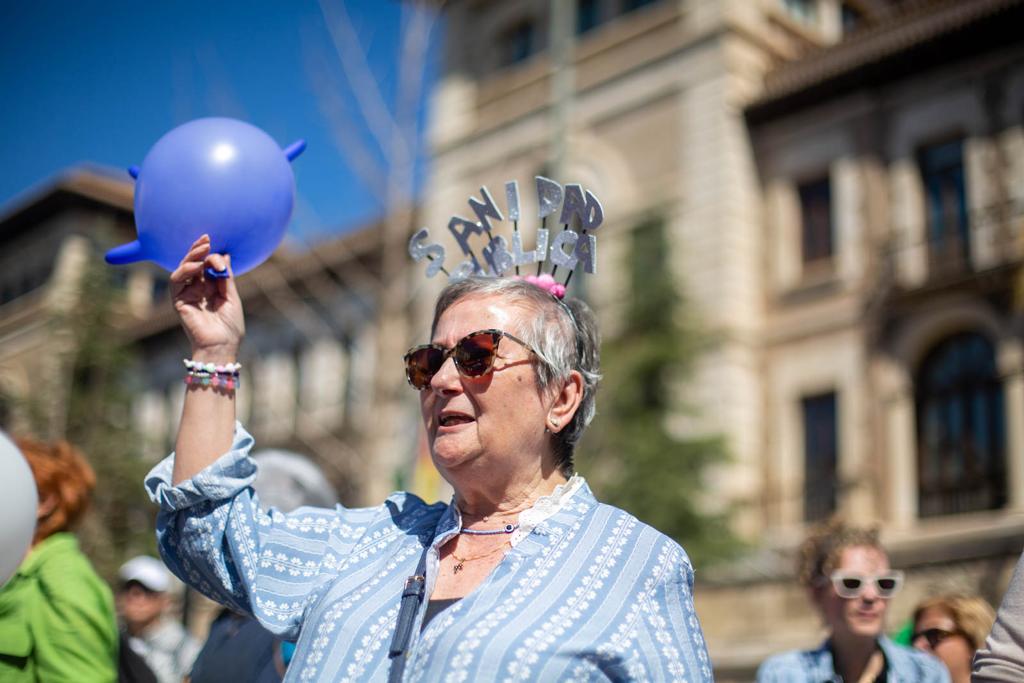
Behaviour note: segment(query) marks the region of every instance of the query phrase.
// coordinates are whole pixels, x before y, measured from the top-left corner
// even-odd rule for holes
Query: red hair
[[[67,441],[48,443],[29,438],[18,438],[14,441],[24,455],[32,471],[37,486],[40,505],[45,505],[50,499],[54,499],[54,508],[38,520],[33,543],[38,542],[60,531],[66,531],[73,527],[87,510],[96,481],[95,473],[81,452]]]

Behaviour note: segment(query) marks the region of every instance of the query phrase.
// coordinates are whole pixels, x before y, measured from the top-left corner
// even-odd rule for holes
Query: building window
[[[838,484],[837,486],[838,441],[836,392],[830,392],[802,399],[802,408],[804,439],[804,521],[811,522],[827,519],[836,509]]]
[[[919,159],[926,204],[928,250],[932,272],[952,269],[960,271],[967,263],[969,252],[969,242],[965,185],[964,180],[962,139],[922,148]]]
[[[600,7],[600,0],[577,0],[576,21],[576,30],[577,34],[583,34],[601,24]]]
[[[926,517],[1002,508],[1006,503],[1005,460],[1005,429],[1002,384],[997,372],[993,347],[987,339],[976,333],[961,333],[945,340],[930,352],[921,366],[916,381],[916,411],[917,419],[919,515]]]
[[[501,61],[501,66],[510,66],[522,62],[532,55],[536,48],[536,32],[534,24],[528,20],[515,25],[506,32],[502,40]]]
[[[23,258],[16,262],[5,263],[0,273],[3,280],[0,284],[0,305],[5,304],[44,286],[52,274],[54,264],[53,255],[40,250],[39,256],[49,257],[44,259],[38,258],[34,260]]]
[[[801,218],[801,231],[802,263],[806,266],[830,261],[833,255],[833,238],[830,178],[826,176],[798,186]]]

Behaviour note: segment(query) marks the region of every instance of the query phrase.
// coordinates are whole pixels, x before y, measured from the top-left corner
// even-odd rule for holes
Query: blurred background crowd
[[[847,559],[838,547],[797,579],[817,539],[863,530],[853,547],[878,549],[901,577],[882,614],[893,640],[943,654],[953,673],[986,634],[1024,544],[1024,44],[1024,2],[1005,0],[455,0],[431,3],[323,0],[288,5],[299,22],[279,23],[280,42],[298,53],[294,73],[263,63],[240,75],[227,52],[238,38],[224,27],[223,43],[191,39],[191,23],[176,17],[171,34],[211,93],[202,102],[181,95],[144,131],[131,121],[96,124],[141,136],[120,160],[104,144],[82,164],[42,171],[0,197],[0,424],[46,451],[64,439],[85,452],[95,474],[94,504],[76,529],[82,552],[94,569],[97,609],[115,611],[101,587],[112,586],[127,648],[152,663],[160,639],[197,644],[175,650],[194,654],[214,623],[210,648],[245,626],[174,583],[156,562],[129,558],[155,554],[152,507],[140,483],[148,469],[171,448],[183,394],[181,358],[187,349],[166,293],[166,274],[148,263],[116,270],[100,262],[105,248],[134,238],[131,178],[108,165],[136,163],[162,131],[199,115],[231,115],[262,126],[283,145],[315,128],[324,139],[295,164],[300,204],[291,237],[272,259],[239,280],[249,328],[238,414],[262,444],[295,454],[325,481],[295,486],[322,504],[363,505],[402,487],[434,501],[451,495],[430,464],[398,358],[428,333],[432,298],[441,285],[407,257],[408,238],[422,225],[443,240],[450,215],[468,213],[466,198],[516,179],[528,198],[535,174],[585,185],[605,204],[596,276],[572,280],[602,320],[604,381],[594,425],[578,452],[577,467],[599,495],[681,541],[695,562],[696,603],[718,680],[752,680],[759,665],[778,651],[815,647],[840,621],[829,622],[819,591]],[[91,128],[74,126],[77,103],[46,110],[42,93],[76,86],[38,77],[29,88],[13,74],[32,68],[11,39],[3,49],[0,82],[18,91],[39,126],[31,131],[12,105],[0,140],[8,160],[57,133],[88,140]],[[266,92],[306,92],[314,115],[290,94],[272,110],[251,92],[253,77]],[[7,29],[32,39],[33,16],[19,8]],[[279,672],[288,654],[268,640],[268,671]],[[105,652],[127,651],[112,626],[101,641]],[[281,10],[255,8],[253,23],[279,21]],[[883,584],[841,587],[834,591],[885,592]],[[130,94],[112,103],[133,120]],[[169,681],[193,670],[187,653]],[[317,158],[328,150],[344,172]],[[521,221],[528,247],[536,224]]]

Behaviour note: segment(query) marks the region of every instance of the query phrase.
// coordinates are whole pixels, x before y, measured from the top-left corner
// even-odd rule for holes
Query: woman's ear
[[[573,418],[583,398],[584,385],[581,373],[574,370],[562,384],[558,392],[554,394],[552,404],[548,411],[546,428],[552,433],[556,433],[562,430]]]
[[[50,492],[46,497],[39,500],[37,507],[37,523],[49,517],[54,511],[58,504],[58,496],[54,493]]]
[[[54,532],[51,526],[47,521],[57,510],[60,500],[56,493],[50,492],[44,497],[40,498],[37,507],[37,519],[33,536],[32,546],[34,546]]]

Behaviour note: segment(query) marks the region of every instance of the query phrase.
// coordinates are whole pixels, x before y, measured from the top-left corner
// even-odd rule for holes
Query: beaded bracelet
[[[240,363],[231,363],[220,365],[212,363],[206,363],[189,359],[182,359],[187,371],[184,383],[190,386],[211,386],[229,391],[233,391],[240,386]]]

